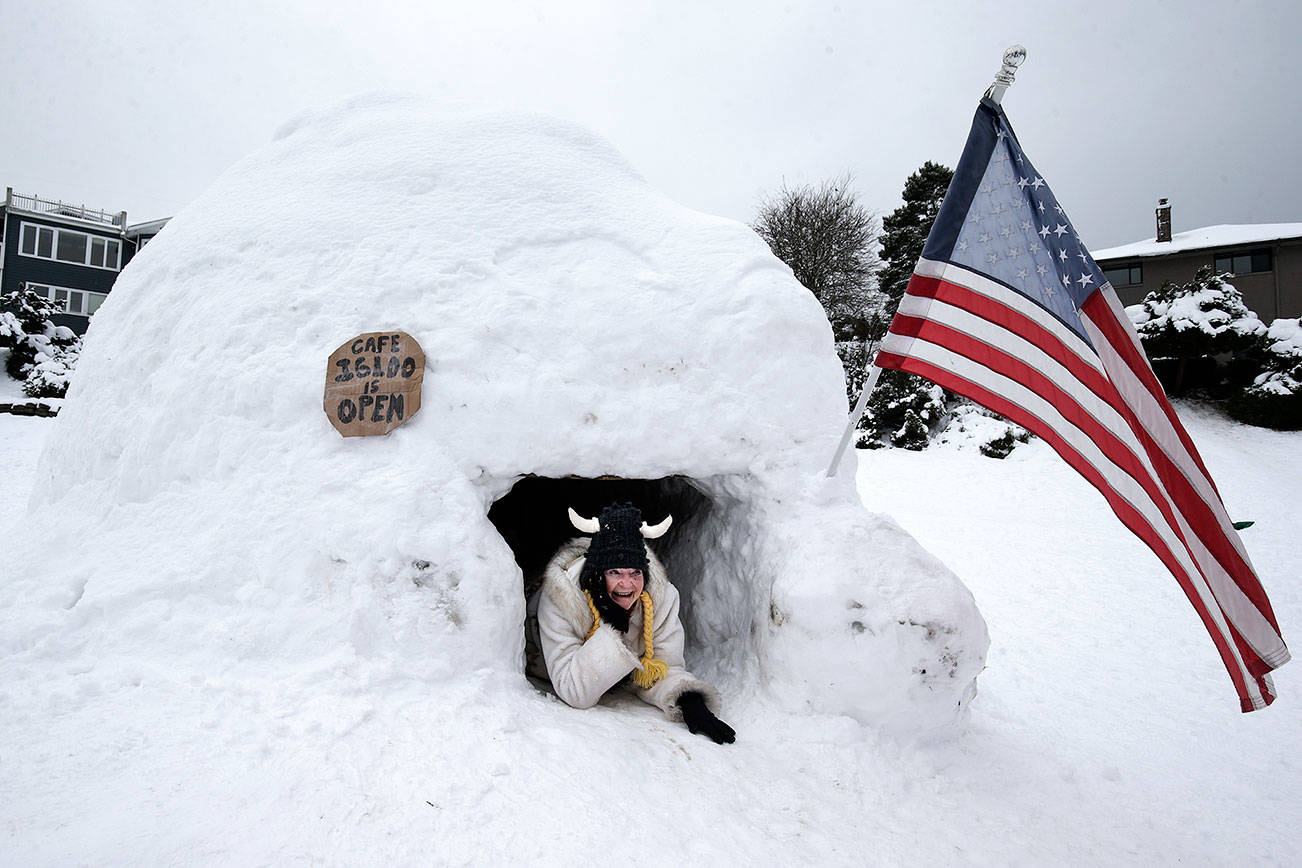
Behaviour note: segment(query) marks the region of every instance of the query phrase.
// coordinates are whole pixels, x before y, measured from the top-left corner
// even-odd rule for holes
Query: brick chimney
[[[1156,214],[1156,242],[1171,242],[1172,238],[1171,227],[1171,207],[1166,198],[1161,198],[1155,212]]]

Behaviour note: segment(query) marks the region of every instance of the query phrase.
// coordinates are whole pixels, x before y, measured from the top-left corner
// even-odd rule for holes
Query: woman
[[[638,697],[662,709],[672,720],[683,720],[691,732],[703,734],[721,744],[735,741],[735,731],[714,715],[721,704],[716,690],[687,671],[683,658],[684,633],[679,617],[679,596],[658,559],[648,550],[643,538],[655,538],[667,531],[671,517],[652,528],[643,523],[639,510],[630,504],[612,504],[602,511],[599,519],[583,519],[571,509],[570,519],[580,531],[594,534],[591,540],[579,538],[564,544],[548,563],[537,602],[538,638],[548,676],[561,699],[576,708],[588,708],[630,675]]]

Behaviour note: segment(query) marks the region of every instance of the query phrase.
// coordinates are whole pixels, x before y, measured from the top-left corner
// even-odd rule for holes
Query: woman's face
[[[606,589],[609,597],[626,610],[630,609],[638,600],[644,586],[644,578],[641,569],[621,568],[605,570]]]

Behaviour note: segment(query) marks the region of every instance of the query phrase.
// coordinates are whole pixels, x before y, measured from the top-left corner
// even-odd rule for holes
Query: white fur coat
[[[630,613],[628,633],[621,633],[605,622],[585,641],[594,620],[579,581],[590,539],[580,537],[563,545],[547,564],[542,587],[529,607],[532,615],[536,605],[536,636],[550,680],[561,699],[575,708],[589,708],[635,669],[641,669],[640,659],[644,652],[642,603],[636,603]],[[649,689],[634,688],[639,698],[662,709],[672,721],[682,719],[676,701],[684,692],[699,691],[712,711],[719,714],[720,700],[715,688],[686,671],[683,655],[684,633],[679,616],[679,595],[656,556],[648,548],[649,568],[644,585],[654,608],[653,647],[654,657],[668,664],[668,674]]]

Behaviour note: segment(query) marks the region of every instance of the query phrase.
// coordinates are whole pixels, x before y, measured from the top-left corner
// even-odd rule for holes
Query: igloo
[[[42,462],[29,516],[43,543],[32,547],[28,605],[48,607],[51,627],[96,659],[163,658],[180,679],[187,673],[329,670],[375,697],[485,673],[502,691],[526,687],[523,656],[524,584],[571,530],[567,506],[589,516],[614,499],[637,502],[651,521],[673,514],[673,529],[654,546],[681,590],[690,664],[724,692],[902,731],[943,730],[963,714],[988,644],[985,626],[962,583],[887,517],[866,512],[855,493],[853,456],[833,480],[823,476],[848,410],[831,331],[816,301],[747,226],[683,208],[648,186],[610,146],[583,129],[548,117],[486,109],[449,109],[417,97],[371,96],[299,117],[187,207],[131,262],[93,322],[76,379]],[[399,329],[418,339],[426,357],[420,412],[386,436],[341,438],[321,409],[326,357],[354,334]],[[51,547],[49,528],[73,530]]]

